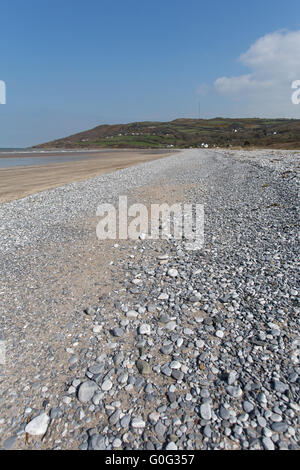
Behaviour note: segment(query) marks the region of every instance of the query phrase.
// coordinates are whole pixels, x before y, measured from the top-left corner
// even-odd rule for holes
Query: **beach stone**
[[[173,369],[180,369],[181,367],[181,365],[179,361],[172,361],[170,364],[170,368]]]
[[[174,449],[174,451],[178,449],[177,444],[176,446],[175,442],[171,442],[173,441],[169,442],[166,446],[166,450],[171,451],[173,451]]]
[[[127,428],[129,425],[131,420],[131,416],[128,414],[124,416],[120,421],[120,423],[123,428]]]
[[[173,278],[177,277],[178,276],[178,272],[177,269],[172,268],[168,270],[168,276],[172,277]]]
[[[275,446],[271,439],[268,437],[264,437],[262,440],[263,446],[265,450],[272,451],[270,450],[275,450]]]
[[[179,381],[183,379],[184,377],[184,373],[180,371],[175,369],[171,369],[171,375],[175,380]]]
[[[94,326],[92,331],[95,333],[99,333],[101,332],[103,327],[101,326],[103,325],[96,325]]]
[[[151,333],[151,328],[149,324],[142,324],[139,328],[139,334],[144,335],[150,335]]]
[[[111,389],[113,385],[110,379],[106,379],[102,384],[101,387],[103,391],[107,391],[111,390]]]
[[[283,433],[287,431],[288,429],[288,425],[284,422],[276,422],[271,424],[271,429],[276,432]]]
[[[48,428],[49,423],[50,421],[50,417],[44,412],[39,415],[32,420],[27,424],[25,428],[25,432],[31,435],[37,436],[45,434]]]
[[[172,353],[173,349],[173,345],[171,343],[170,345],[164,346],[162,347],[160,351],[162,352],[162,354],[166,355],[170,355]]]
[[[227,385],[226,390],[232,397],[237,398],[241,397],[243,392],[241,388],[236,386],[228,386]]]
[[[117,409],[109,418],[109,424],[111,425],[115,425],[119,420],[121,414],[121,410],[119,409]]]
[[[116,337],[120,337],[124,336],[124,332],[125,333],[123,329],[121,328],[117,327],[113,329],[113,335]]]
[[[224,337],[224,332],[221,330],[217,330],[216,332],[216,336],[221,339]]]
[[[137,318],[139,314],[138,313],[138,312],[133,310],[129,310],[126,314],[127,317],[130,318]]]
[[[154,303],[150,303],[147,305],[147,309],[149,313],[156,313],[157,309],[157,307]]]
[[[151,367],[147,361],[139,359],[139,360],[136,361],[136,365],[139,372],[143,375],[147,375],[151,374],[152,370]]]
[[[136,429],[140,429],[144,428],[146,424],[144,420],[143,422],[143,419],[139,417],[135,417],[137,418],[133,418],[131,422],[131,426]]]
[[[288,385],[285,384],[278,380],[273,380],[273,384],[272,382],[273,388],[274,390],[280,393],[284,393],[289,389]]]
[[[163,293],[159,295],[158,300],[167,300],[169,299],[169,295],[165,293]]]
[[[166,364],[161,368],[161,372],[162,374],[167,376],[170,377],[172,373],[172,369],[170,368],[168,364]]]
[[[168,322],[165,326],[166,329],[172,331],[176,328],[177,325],[175,321],[172,321]]]
[[[243,408],[246,413],[249,413],[253,411],[254,409],[254,405],[250,402],[246,400],[243,403]]]
[[[163,425],[161,421],[158,421],[155,426],[154,429],[156,434],[161,441],[162,437],[163,439],[167,429],[165,425]]]
[[[220,415],[223,420],[228,420],[230,416],[229,410],[227,409],[222,405],[221,405],[219,409],[219,411]]]
[[[174,403],[176,400],[176,394],[174,392],[168,391],[167,394],[166,393],[168,399],[170,403]]]
[[[80,385],[80,386],[78,390],[78,397],[79,401],[83,403],[87,403],[90,399],[91,400],[96,391],[100,389],[99,388],[95,382],[89,380],[84,382]]]
[[[236,371],[230,371],[228,374],[227,381],[228,385],[232,385],[236,382],[237,378],[238,375]]]
[[[96,434],[95,434],[89,438],[88,443],[88,449],[91,450],[106,450],[106,440],[104,436]]]
[[[88,371],[92,374],[94,375],[102,373],[104,368],[104,364],[95,363],[94,365],[93,363],[93,365],[89,367]]]
[[[122,444],[122,443],[121,439],[117,438],[115,440],[114,438],[113,444],[112,444],[114,448],[121,448]]]
[[[211,407],[209,403],[205,403],[200,406],[200,414],[202,418],[202,419],[207,420],[211,420],[212,416],[211,411]]]

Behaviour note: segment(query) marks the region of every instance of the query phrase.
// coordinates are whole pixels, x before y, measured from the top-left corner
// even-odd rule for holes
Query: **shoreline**
[[[78,160],[50,163],[38,165],[18,166],[0,169],[0,204],[10,202],[45,190],[50,189],[74,182],[81,181],[100,175],[143,163],[149,161],[158,159],[173,155],[175,152],[162,151],[144,152],[121,151],[116,150],[111,152],[104,152],[97,156]],[[41,154],[31,155],[26,154],[27,157],[38,157],[46,154]],[[15,158],[16,154],[12,154],[10,158]],[[25,158],[24,154],[21,158]]]
[[[38,157],[48,155],[50,158],[51,154],[55,154],[56,157],[58,153],[59,154],[73,154],[77,155],[81,153],[101,154],[98,156],[102,156],[103,153],[107,153],[132,152],[141,154],[146,153],[155,153],[159,154],[166,153],[171,153],[175,151],[182,150],[180,149],[170,149],[158,148],[160,149],[152,148],[139,149],[135,148],[105,149],[106,148],[98,149],[82,149],[78,150],[74,149],[69,149],[50,149],[42,150],[36,149],[28,150],[24,149],[9,151],[0,151],[0,159],[7,158],[16,158],[16,156],[19,158],[27,158]]]

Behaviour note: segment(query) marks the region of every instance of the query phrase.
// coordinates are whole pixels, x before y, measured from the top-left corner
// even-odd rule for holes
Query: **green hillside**
[[[208,120],[198,119],[179,119],[169,122],[136,122],[127,124],[109,125],[102,125],[89,130],[72,135],[68,137],[36,146],[35,148],[168,148],[179,148],[200,147],[206,144],[210,147],[216,146],[221,147],[266,147],[275,148],[300,149],[300,120],[280,119],[235,119],[216,118]]]

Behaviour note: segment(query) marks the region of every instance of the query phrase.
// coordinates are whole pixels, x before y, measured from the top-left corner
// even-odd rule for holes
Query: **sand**
[[[48,189],[60,186],[71,182],[83,180],[102,174],[111,172],[147,161],[163,158],[171,154],[169,151],[147,151],[115,150],[100,153],[89,157],[85,160],[79,160],[70,162],[56,163],[52,163],[43,165],[21,166],[0,169],[0,203],[8,202]],[[33,157],[37,154],[26,154],[27,157]],[[14,157],[17,155],[9,155]]]

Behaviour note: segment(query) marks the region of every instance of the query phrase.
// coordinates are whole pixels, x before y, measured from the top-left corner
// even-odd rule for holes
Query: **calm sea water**
[[[43,165],[53,163],[59,163],[97,158],[101,158],[101,153],[127,152],[128,152],[128,149],[116,149],[80,150],[61,150],[57,151],[53,150],[13,149],[0,149],[0,169],[22,166]],[[144,150],[140,149],[131,149],[130,152],[136,152],[145,154],[150,153],[161,154],[172,153],[175,151],[170,151],[159,149]]]
[[[4,152],[19,151],[23,151],[27,149],[24,148],[0,148],[0,152]]]
[[[59,152],[51,151],[36,151],[25,149],[0,149],[0,168],[9,168],[19,166],[44,165],[51,163],[58,163],[81,160],[89,158],[95,158],[96,155],[104,151],[105,150],[89,151],[57,151]],[[10,156],[6,158],[7,154]]]

